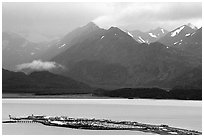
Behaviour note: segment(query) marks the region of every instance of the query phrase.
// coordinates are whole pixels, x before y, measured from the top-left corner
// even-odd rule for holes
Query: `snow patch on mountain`
[[[158,37],[152,33],[149,33],[150,36],[156,38]]]
[[[161,29],[162,33],[164,33],[164,29]]]
[[[60,48],[61,48],[65,46],[67,44],[64,44],[59,47]]]
[[[191,35],[189,32],[188,34],[184,35],[187,37]]]
[[[141,38],[141,37],[140,35],[138,40],[142,43],[145,43],[145,40]]]
[[[174,45],[181,45],[183,40],[181,38],[181,40],[174,43]]]
[[[173,44],[175,45],[179,42],[178,41]]]
[[[192,36],[196,33],[195,32],[190,35]]]
[[[129,32],[126,33],[130,36],[133,37],[133,35]]]
[[[173,37],[177,35],[183,30],[185,26],[182,26],[176,30],[172,32],[171,33],[171,37]]]

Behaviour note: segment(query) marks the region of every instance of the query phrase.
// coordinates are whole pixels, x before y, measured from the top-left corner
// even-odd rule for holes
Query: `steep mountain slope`
[[[2,69],[2,88],[4,92],[4,90],[17,89],[15,90],[20,89],[24,89],[33,87],[37,87],[37,86],[36,82],[32,79],[28,77],[28,76],[21,72],[13,72],[8,70]]]
[[[193,33],[192,33],[189,35],[183,38],[183,41],[179,43],[179,46],[177,48],[183,51],[185,54],[194,56],[195,57],[199,60],[201,61],[202,57],[202,28],[201,28],[197,30]]]
[[[48,43],[34,43],[29,41],[17,34],[9,32],[3,32],[2,35],[2,66],[7,69],[11,70],[15,70],[15,67],[16,65],[32,61],[32,60],[40,58],[48,47],[47,44]]]
[[[100,28],[95,24],[92,22],[90,22],[84,26],[77,28],[67,34],[61,39],[50,47],[43,57],[44,60],[49,60],[54,57],[63,52],[74,45],[78,43],[78,44],[84,41],[85,39],[93,37],[96,35],[100,35],[99,34],[104,32],[105,30]]]
[[[157,41],[165,45],[174,47],[175,46],[180,45],[180,43],[184,40],[182,39],[190,35],[196,31],[198,29],[191,26],[193,25],[189,24],[187,25],[183,25],[175,29],[167,34],[163,37],[162,37]]]
[[[113,83],[118,84],[124,81],[127,75],[127,71],[125,67],[120,64],[131,64],[130,60],[128,60],[129,56],[133,56],[132,50],[138,48],[139,44],[126,33],[115,27],[112,27],[104,33],[97,33],[99,34],[85,40],[81,43],[73,46],[61,54],[56,57],[52,60],[65,66],[69,69],[69,72],[63,73],[66,75],[70,75],[75,78],[79,80],[86,81],[90,81],[90,82],[94,81],[101,84],[106,83]]]
[[[70,76],[75,79],[94,85],[105,86],[109,87],[113,86],[118,87],[125,87],[148,86],[161,86],[164,81],[172,79],[183,72],[183,70],[188,70],[195,66],[190,65],[187,59],[178,53],[174,48],[169,48],[162,44],[157,42],[149,44],[140,44],[137,42],[128,34],[116,27],[112,27],[104,32],[87,39],[80,43],[74,45],[65,51],[54,58],[52,60],[67,67],[68,71],[60,73],[63,75]]]
[[[168,33],[168,31],[162,28],[156,28],[156,29],[146,32],[142,32],[138,30],[135,30],[130,32],[132,35],[134,39],[140,43],[149,43],[147,44],[154,42],[155,42],[159,39],[164,36]]]
[[[168,82],[169,85],[170,83],[172,87],[177,88],[192,89],[202,89],[202,66],[198,66],[198,67],[192,69],[192,70],[185,72],[182,74],[176,77],[172,80]]]
[[[169,33],[158,41],[162,43],[164,43],[170,48],[174,48],[179,54],[185,57],[188,61],[190,63],[194,66],[196,66],[201,65],[202,61],[202,28],[198,29],[193,27],[194,29],[191,28],[191,27],[184,25]],[[173,37],[169,36],[174,33],[177,32],[175,36]],[[179,31],[180,29],[180,33]],[[173,42],[173,46],[172,44]]]
[[[70,93],[74,91],[74,93],[77,93],[82,92],[87,90],[91,90],[91,88],[87,85],[83,83],[76,81],[70,78],[61,76],[59,75],[53,74],[49,72],[44,71],[38,72],[34,72],[29,75],[25,75],[24,73],[18,72],[14,72],[3,69],[2,70],[2,81],[3,93],[8,93],[6,92],[13,93],[30,93],[28,92],[35,93],[41,93],[45,92],[54,93],[58,93],[62,92],[66,93]]]
[[[30,76],[28,77],[34,80],[43,85],[43,88],[48,88],[65,89],[70,89],[68,90],[75,89],[89,89],[91,88],[87,85],[83,83],[79,82],[67,77],[65,77],[51,73],[47,71],[41,71],[37,72],[34,72],[27,76]]]
[[[111,28],[104,32],[98,32],[98,34],[88,38],[82,42],[75,45],[71,47],[67,50],[61,54],[60,54],[53,59],[55,61],[66,66],[71,65],[70,62],[77,62],[83,60],[100,60],[101,62],[116,63],[129,63],[120,59],[120,56],[125,58],[129,58],[128,57],[133,50],[141,47],[133,38],[126,33],[115,27],[111,27]],[[117,56],[117,58],[114,57]]]
[[[73,45],[77,43],[80,43],[86,39],[89,38],[93,37],[99,33],[103,33],[104,29],[102,29],[97,26],[92,22],[91,22],[86,25],[78,28],[74,30],[66,35],[61,39],[57,41],[55,40],[48,42],[35,43],[28,40],[17,34],[9,32],[3,32],[2,35],[2,43],[3,55],[2,53],[3,59],[3,67],[10,70],[14,70],[15,72],[16,65],[18,65],[24,63],[32,62],[35,59],[40,59],[44,61],[50,60],[50,59],[64,51]]]

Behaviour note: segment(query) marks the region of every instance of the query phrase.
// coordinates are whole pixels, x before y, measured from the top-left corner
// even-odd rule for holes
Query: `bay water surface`
[[[150,124],[163,124],[175,127],[194,130],[202,131],[202,101],[194,101],[172,100],[162,100],[140,99],[2,99],[2,120],[8,120],[8,116],[9,114],[15,117],[26,116],[34,114],[35,115],[62,116],[66,116],[76,118],[86,118],[107,119],[120,121],[124,120],[133,121]],[[112,131],[92,130],[72,129],[68,128],[47,126],[37,123],[16,123],[14,124],[2,124],[2,131],[3,135],[76,135],[82,135],[91,134],[98,135],[102,134],[109,135],[115,134],[119,135],[126,134],[133,134],[137,135],[150,134],[152,133],[146,133],[134,131]]]

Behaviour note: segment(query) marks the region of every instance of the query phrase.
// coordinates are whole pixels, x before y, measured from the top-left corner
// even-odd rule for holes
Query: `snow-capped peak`
[[[181,26],[181,27],[177,29],[172,32],[171,33],[171,37],[173,37],[180,33],[180,31],[182,31],[183,30],[185,26]]]
[[[186,25],[195,30],[197,29],[197,27],[190,23],[189,23]]]

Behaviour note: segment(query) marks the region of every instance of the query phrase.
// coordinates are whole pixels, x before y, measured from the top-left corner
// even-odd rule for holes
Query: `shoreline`
[[[78,98],[2,98],[2,103],[31,103],[34,101],[49,101],[49,103],[52,103],[52,101],[59,101],[58,103],[66,104],[67,103],[75,103],[73,104],[83,103],[87,104],[91,103],[102,104],[116,104],[141,105],[152,105],[156,104],[161,105],[167,105],[169,104],[160,104],[162,103],[160,102],[165,103],[171,102],[172,103],[168,105],[176,106],[190,106],[195,106],[202,107],[202,101],[200,100],[185,100],[167,99],[144,99],[140,98],[134,99],[120,98],[116,98],[96,99]],[[36,103],[42,103],[40,102],[33,102]],[[104,102],[98,102],[100,101],[106,101]],[[173,103],[176,101],[178,103]],[[145,103],[142,101],[146,101]],[[84,101],[86,101],[87,102],[82,102]],[[190,103],[192,104],[187,104]]]
[[[114,99],[108,98],[110,99],[77,99],[69,98],[71,99],[57,98],[20,98],[22,99],[16,98],[3,98],[2,101],[3,104],[24,104],[22,103],[29,104],[81,104],[83,103],[84,105],[87,104],[91,105],[89,104],[97,105],[95,104],[102,105],[139,105],[143,106],[147,105],[156,106],[169,106],[188,107],[202,107],[202,101],[194,100],[169,100],[163,99],[165,100],[160,99],[156,100],[158,99],[124,99],[126,98],[121,99],[121,98]]]
[[[78,94],[62,95],[41,95],[25,94],[16,94],[8,93],[5,95],[6,94],[2,94],[2,99],[34,99],[38,100],[43,99],[65,99],[69,100],[76,99],[76,100],[81,99],[88,100],[97,99],[95,100],[105,99],[110,100],[108,99],[117,100],[119,99],[124,100],[164,100],[171,101],[169,100],[184,101],[191,101],[198,102],[203,100],[198,100],[182,99],[175,99],[159,98],[131,98],[115,97],[99,96],[93,96],[89,94]],[[15,96],[12,96],[13,95]]]

